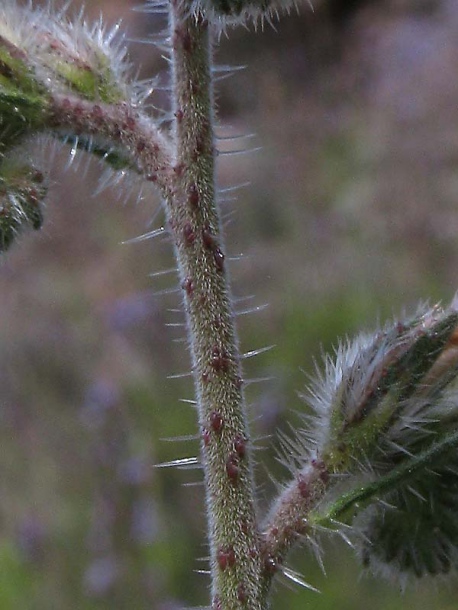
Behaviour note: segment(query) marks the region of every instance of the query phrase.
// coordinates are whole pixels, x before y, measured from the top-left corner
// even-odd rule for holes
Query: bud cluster
[[[458,309],[456,300],[447,310],[437,307],[423,310],[406,323],[394,323],[372,336],[364,335],[352,343],[338,349],[335,362],[327,361],[325,373],[312,389],[310,401],[319,415],[317,455],[335,481],[344,478],[345,483],[336,484],[316,514],[328,514],[354,524],[361,558],[365,565],[383,573],[400,576],[444,573],[458,566],[458,525],[454,516],[458,499],[458,395],[455,383],[458,372]]]
[[[34,169],[29,163],[18,162],[20,146],[40,131],[51,131],[52,125],[51,109],[53,98],[60,94],[102,104],[115,104],[127,100],[133,102],[138,101],[134,88],[130,89],[125,78],[128,66],[125,60],[125,46],[113,42],[116,31],[106,32],[100,22],[91,28],[80,18],[71,24],[64,11],[52,13],[50,7],[33,8],[31,4],[22,7],[14,0],[4,0],[0,7],[0,251],[6,250],[25,226],[40,228],[42,221],[42,201],[47,191],[42,174]],[[89,138],[60,130],[56,135],[64,141],[71,140],[75,145],[100,156],[113,166],[129,164],[126,160],[93,135]]]

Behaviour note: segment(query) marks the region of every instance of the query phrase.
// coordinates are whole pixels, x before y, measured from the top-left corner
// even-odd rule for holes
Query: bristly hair
[[[451,384],[458,372],[458,352],[455,347],[455,338],[458,315],[454,303],[448,308],[422,306],[413,317],[405,322],[395,322],[387,325],[372,335],[365,333],[338,346],[334,358],[325,357],[324,372],[319,372],[303,396],[315,414],[313,438],[320,454],[337,443],[349,443],[348,450],[353,449],[355,460],[375,451],[382,463],[387,461],[387,454],[399,453],[398,447],[403,447],[405,451],[421,437],[430,433],[434,421],[451,410],[448,392]],[[352,447],[363,440],[355,436],[357,429],[368,438],[359,446]],[[378,426],[384,432],[371,438],[372,432]]]
[[[102,101],[121,99],[128,99],[133,102],[141,100],[144,96],[143,87],[136,87],[129,84],[127,77],[132,68],[127,60],[125,40],[119,33],[119,23],[110,29],[106,28],[101,20],[92,25],[87,24],[82,11],[76,19],[68,20],[67,13],[69,3],[57,13],[53,10],[52,3],[48,3],[43,7],[36,7],[30,2],[25,6],[19,6],[15,0],[3,0],[0,9],[0,41],[26,58],[27,64],[35,73],[35,77],[41,82],[46,82],[46,88],[52,87],[55,93],[72,88],[73,66],[88,71],[92,76],[94,82],[86,81],[85,86],[92,88]]]
[[[255,30],[259,25],[262,29],[266,23],[274,28],[274,21],[279,20],[282,14],[289,14],[292,10],[299,11],[299,0],[182,0],[183,8],[188,10],[190,15],[204,15],[206,19],[214,25],[220,33],[225,31],[230,27],[254,25]],[[142,10],[154,12],[162,12],[164,4],[161,0],[147,0]],[[313,12],[313,6],[311,0],[304,1]]]

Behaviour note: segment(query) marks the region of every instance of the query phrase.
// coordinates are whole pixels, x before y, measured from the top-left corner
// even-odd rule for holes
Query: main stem
[[[172,88],[176,151],[172,192],[166,203],[169,224],[173,235],[185,305],[201,436],[201,457],[204,470],[212,584],[212,609],[233,610],[237,609],[262,610],[265,606],[262,601],[261,575],[263,561],[259,551],[259,537],[255,510],[254,487],[250,441],[247,423],[240,358],[218,207],[215,196],[214,176],[215,156],[213,125],[212,62],[211,31],[204,17],[191,17],[180,0],[172,0],[170,7],[170,30],[172,65]]]

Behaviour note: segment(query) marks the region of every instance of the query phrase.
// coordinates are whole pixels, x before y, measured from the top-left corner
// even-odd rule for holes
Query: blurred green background
[[[221,150],[263,146],[259,153],[219,157],[218,180],[222,188],[248,183],[233,199],[231,191],[223,202],[237,310],[259,305],[259,313],[239,317],[243,351],[275,345],[272,350],[244,363],[251,417],[260,450],[256,453],[260,508],[267,506],[274,489],[271,479],[288,476],[275,461],[275,430],[301,425],[298,412],[307,408],[298,397],[318,359],[341,338],[414,308],[419,300],[451,300],[458,285],[458,5],[455,0],[315,0],[315,13],[307,8],[256,34],[241,29],[222,36],[217,61],[248,67],[217,84],[218,136],[255,135],[242,141],[220,141]],[[190,377],[169,378],[190,370],[175,274],[153,275],[174,267],[168,240],[120,243],[162,225],[157,196],[130,177],[98,194],[101,165],[83,156],[68,169],[68,151],[37,142],[38,156],[52,155],[52,188],[42,233],[25,235],[0,265],[0,610],[169,610],[208,603],[206,568],[205,524],[200,472],[153,468],[154,464],[195,454],[197,443],[191,439],[172,442],[163,439],[194,434],[196,419],[192,406],[181,400],[193,398]],[[325,544],[325,577],[310,552],[299,550],[290,561],[322,594],[277,585],[273,608],[338,610],[451,610],[457,607],[457,580],[410,584],[403,595],[398,585],[360,574],[352,550],[337,540]],[[88,21],[103,15],[109,25],[121,18],[130,39],[145,38],[165,26],[160,17],[131,11],[140,1],[86,1]],[[166,64],[153,46],[129,42],[132,64],[140,66],[140,77],[159,75],[152,103],[166,109]],[[74,0],[72,11],[83,4]]]

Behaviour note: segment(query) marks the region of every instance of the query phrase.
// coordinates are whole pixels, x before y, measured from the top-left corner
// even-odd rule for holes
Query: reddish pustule
[[[213,250],[213,249],[215,245],[215,239],[208,226],[202,230],[202,240],[205,247],[209,250]]]
[[[210,426],[213,431],[217,433],[220,433],[223,427],[224,423],[224,421],[222,415],[217,411],[215,410],[210,413],[209,421],[210,419]]]
[[[225,350],[221,349],[217,346],[214,346],[212,350],[210,365],[214,371],[218,373],[222,372],[226,372],[229,370],[229,366],[230,362],[228,354]]]
[[[200,198],[199,191],[197,186],[195,183],[191,183],[188,188],[188,200],[190,204],[193,208],[197,208],[199,204]]]
[[[310,497],[310,489],[308,484],[304,478],[300,475],[298,477],[297,483],[299,492],[302,498],[307,499]]]
[[[238,481],[240,472],[239,463],[239,458],[235,452],[231,452],[226,462],[226,471],[229,478],[232,484],[236,485]]]
[[[224,547],[218,549],[217,554],[217,560],[219,568],[223,571],[227,568],[234,567],[236,560],[235,552],[232,546],[228,546]]]
[[[237,598],[240,603],[245,604],[247,600],[247,595],[246,588],[244,584],[245,583],[240,583],[237,588]]]
[[[188,297],[192,297],[194,293],[194,283],[191,277],[187,277],[183,280],[182,284],[182,288],[186,293]]]
[[[191,224],[191,223],[188,222],[184,224],[183,229],[183,237],[187,246],[188,246],[192,245],[195,241],[195,233]]]
[[[237,434],[235,435],[233,443],[234,449],[236,453],[240,459],[243,459],[246,453],[246,440],[243,436],[242,434]]]

